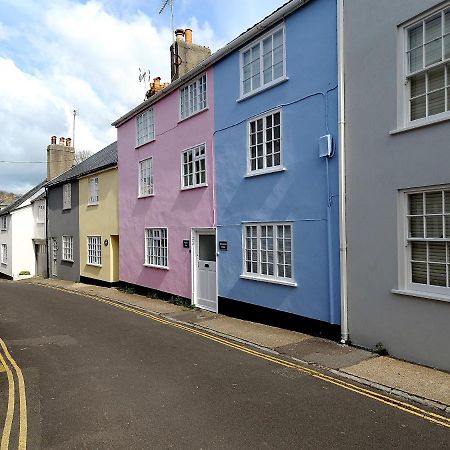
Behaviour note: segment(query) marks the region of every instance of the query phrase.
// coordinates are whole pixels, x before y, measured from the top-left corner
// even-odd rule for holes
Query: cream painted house
[[[80,270],[80,280],[90,282],[110,285],[119,282],[119,239],[118,206],[118,179],[117,156],[117,146],[115,142],[104,150],[108,155],[110,166],[90,173],[79,178],[78,182],[79,194],[79,228]]]

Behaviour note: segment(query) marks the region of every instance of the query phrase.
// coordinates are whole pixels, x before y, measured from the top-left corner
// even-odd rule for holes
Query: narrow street
[[[27,449],[220,449],[268,448],[285,449],[350,448],[412,448],[423,449],[448,448],[450,440],[449,429],[402,410],[321,379],[244,351],[242,346],[233,348],[208,337],[207,333],[195,333],[94,299],[33,285],[0,281],[0,336],[24,376],[26,400]],[[20,435],[20,385],[15,372],[15,405],[10,437],[10,449],[16,448]],[[7,414],[10,381],[4,368],[0,373],[0,423],[3,428]]]

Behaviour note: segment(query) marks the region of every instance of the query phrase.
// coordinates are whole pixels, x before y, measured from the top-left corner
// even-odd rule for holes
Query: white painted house
[[[37,274],[45,275],[46,260],[45,251],[46,222],[45,215],[46,211],[45,188],[46,181],[43,181],[0,212],[0,276],[12,279],[18,279],[21,273],[26,273],[32,276]]]

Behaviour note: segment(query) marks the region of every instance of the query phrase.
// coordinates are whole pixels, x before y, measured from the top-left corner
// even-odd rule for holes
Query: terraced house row
[[[379,0],[292,0],[216,52],[193,42],[192,29],[178,29],[167,60],[171,65],[170,83],[155,77],[144,101],[115,121],[117,141],[74,167],[70,139],[56,144],[55,136],[48,150],[49,166],[48,179],[1,213],[2,272],[16,279],[21,270],[72,280],[112,284],[122,282],[190,299],[191,304],[217,313],[224,303],[238,309],[244,305],[340,327],[342,341],[370,348],[383,347],[395,356],[450,370],[447,350],[450,290],[449,259],[450,188],[449,165],[443,144],[449,132],[448,74],[450,23],[450,3],[433,0]],[[19,210],[35,211],[35,228],[15,230]],[[16,252],[17,235],[21,241],[34,244]],[[51,160],[67,162],[62,168]]]

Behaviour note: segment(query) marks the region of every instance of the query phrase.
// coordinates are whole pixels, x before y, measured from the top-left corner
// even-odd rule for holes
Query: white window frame
[[[37,202],[36,205],[37,210],[36,213],[36,219],[37,223],[41,224],[45,223],[46,217],[46,206],[45,202]]]
[[[99,201],[99,178],[100,177],[96,176],[95,177],[91,177],[88,182],[89,186],[89,194],[88,205],[98,205]]]
[[[90,265],[100,267],[102,266],[102,240],[101,236],[95,235],[87,236],[87,264]]]
[[[0,263],[4,265],[6,265],[8,260],[8,256],[7,245],[6,243],[2,243],[1,245],[0,252],[1,253],[0,258]]]
[[[283,161],[283,130],[282,109],[277,109],[252,118],[247,121],[247,176],[252,176],[284,170]],[[280,164],[275,166],[267,167],[267,146],[266,148],[267,141],[267,137],[266,133],[267,129],[266,124],[266,117],[272,116],[273,121],[273,116],[276,112],[280,114]],[[262,119],[263,123],[263,143],[262,141],[263,149],[263,169],[256,169],[252,170],[251,165],[251,124]],[[273,128],[273,122],[272,123],[272,130]]]
[[[237,100],[241,100],[254,95],[280,83],[288,79],[286,68],[286,32],[284,23],[283,23],[264,34],[250,43],[240,50],[239,66],[240,76],[240,98]],[[283,31],[283,75],[264,84],[263,65],[263,41],[281,30]],[[259,69],[260,83],[259,87],[252,89],[248,92],[244,94],[244,53],[254,47],[259,44]]]
[[[168,229],[164,227],[146,227],[144,230],[144,266],[162,269],[170,269],[168,264],[169,260]],[[160,243],[160,246],[153,245],[155,241]],[[161,241],[165,241],[167,246],[161,245]],[[158,260],[163,263],[159,265]],[[152,252],[154,249],[156,253]]]
[[[70,262],[74,262],[73,257],[73,236],[63,235],[62,236],[62,260]]]
[[[440,185],[421,188],[408,189],[399,191],[398,224],[399,222],[398,239],[399,245],[398,252],[399,256],[398,261],[399,268],[398,279],[398,289],[394,289],[393,292],[409,294],[416,296],[430,297],[440,300],[450,301],[450,286],[446,287],[429,284],[412,283],[412,267],[411,242],[447,242],[447,274],[448,282],[450,282],[450,235],[442,238],[430,238],[424,237],[417,238],[409,236],[409,195],[414,194],[423,194],[441,191],[450,191],[450,185]],[[429,283],[428,263],[430,265],[429,256],[429,250],[427,244],[427,283]],[[445,208],[441,214],[435,214],[435,216],[442,216],[444,221],[447,216],[450,221],[450,213],[445,214]],[[423,217],[429,217],[434,215],[423,212]],[[443,208],[445,207],[445,199],[443,196]],[[445,222],[443,222],[443,229],[445,234]]]
[[[399,69],[400,75],[398,79],[398,87],[399,91],[398,100],[400,106],[398,114],[398,123],[399,127],[412,128],[418,127],[441,121],[450,119],[450,56],[445,60],[445,36],[449,36],[449,46],[450,44],[450,33],[445,34],[445,25],[444,16],[445,12],[450,12],[450,0],[443,5],[437,6],[413,18],[399,26],[399,43],[398,47],[399,55]],[[423,27],[422,32],[425,33],[425,21],[440,14],[442,17],[441,21],[442,31],[441,35],[442,41],[442,61],[430,65],[414,72],[409,73],[408,48],[408,31],[422,22]],[[425,74],[431,70],[444,66],[445,76],[444,90],[445,94],[445,111],[440,113],[428,115],[428,76],[426,75],[425,85],[426,93],[426,116],[422,118],[411,120],[411,77],[422,73]],[[425,64],[425,50],[422,55]],[[423,44],[425,41],[425,37],[423,33]]]
[[[138,162],[138,198],[143,198],[155,195],[154,194],[154,187],[153,164],[153,156],[145,159]],[[149,166],[144,168],[148,172],[144,178],[143,176],[143,164],[149,164]],[[147,183],[144,184],[144,180],[147,180]]]
[[[244,222],[242,228],[242,271],[241,278],[278,284],[296,287],[294,268],[294,226],[293,222],[287,221],[281,222]],[[290,249],[291,261],[290,267],[291,271],[291,277],[280,276],[278,273],[278,253],[279,249],[278,244],[278,226],[290,226],[290,231],[291,251]],[[263,238],[262,233],[262,227],[273,226],[273,263],[274,275],[262,274],[262,254],[265,250],[261,244]],[[256,240],[256,248],[247,248],[246,242],[247,232],[247,227],[257,227]],[[247,250],[258,252],[256,261],[257,267],[257,272],[247,271]],[[283,245],[286,243],[283,240]]]
[[[206,147],[206,143],[200,144],[182,151],[181,154],[181,190],[187,190],[207,186],[208,179],[207,178],[207,164]],[[204,161],[204,167],[205,177],[204,182],[196,182],[197,175],[201,176],[200,175],[202,171],[200,170],[196,170],[196,163],[201,163],[199,162]],[[191,162],[185,163],[184,160],[184,156],[192,153],[192,158]],[[192,184],[185,184],[185,175],[189,177],[190,174],[192,174]],[[192,172],[188,172],[185,174],[185,169],[189,164],[192,168]],[[201,150],[203,148],[203,154],[196,156],[196,152]]]
[[[8,226],[8,222],[7,217],[6,215],[0,217],[1,224],[0,225],[0,230],[2,231],[6,231]]]
[[[141,113],[136,116],[136,148],[137,148],[155,140],[156,133],[155,130],[155,119],[154,108],[152,107]]]
[[[208,85],[207,74],[205,72],[194,80],[179,89],[179,121],[185,120],[207,109],[208,109]],[[186,104],[186,110],[184,107]]]
[[[71,187],[72,187],[71,183],[67,183],[63,185],[63,210],[66,210],[71,209]]]

